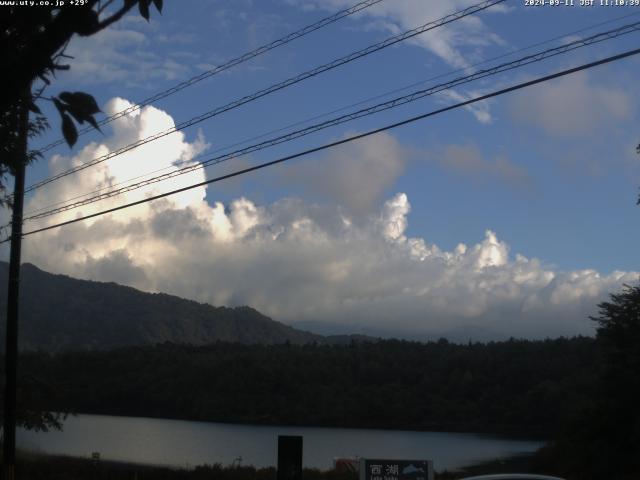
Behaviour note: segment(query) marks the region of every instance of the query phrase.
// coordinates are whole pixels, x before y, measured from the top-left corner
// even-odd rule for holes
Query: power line
[[[487,0],[480,3],[402,33],[370,46],[298,75],[222,106],[181,123],[176,126],[143,139],[49,178],[30,186],[25,190],[28,192],[68,175],[75,173],[119,155],[140,146],[186,128],[260,98],[350,62],[368,55],[415,36],[483,10],[507,0]]]
[[[331,148],[421,120],[439,114],[508,93],[601,65],[623,59],[640,53],[640,48],[615,55],[593,62],[528,81],[445,107],[360,134],[313,148],[274,160],[191,185],[133,202],[45,227],[23,233],[23,237],[97,217],[156,200],[189,190],[235,177],[304,156]],[[10,239],[5,239],[0,243],[4,243]]]
[[[234,143],[223,147],[218,147],[209,153],[216,153],[266,137],[310,122],[337,113],[380,99],[441,78],[447,77],[460,72],[467,71],[476,67],[504,58],[565,38],[576,35],[583,32],[633,16],[640,15],[640,12],[633,12],[622,16],[617,17],[576,30],[502,54],[473,64],[469,66],[448,71],[408,85],[385,92],[345,106],[292,123],[274,130],[269,131]],[[168,166],[148,173],[149,174],[155,173],[172,168],[172,166]],[[141,175],[127,180],[130,181],[145,176]],[[190,160],[194,160],[202,156],[198,156]]]
[[[600,22],[557,36],[478,62],[469,66],[449,71],[378,95],[323,113],[287,125],[225,146],[214,149],[211,153],[220,152],[264,138],[310,122],[337,113],[392,95],[426,83],[483,65],[504,58],[559,40],[605,25],[634,16],[640,15],[640,12],[633,12]],[[68,202],[99,193],[105,190],[123,185],[138,179],[157,173],[173,169],[178,165],[172,164],[122,181],[112,185],[108,185],[92,191],[88,192],[35,209],[27,213],[29,216]],[[206,156],[202,154],[180,163],[188,163]]]
[[[640,21],[610,31],[604,32],[551,49],[541,52],[460,78],[422,90],[345,115],[244,148],[208,160],[200,164],[193,165],[114,190],[70,204],[28,216],[24,220],[30,220],[42,218],[131,191],[171,178],[195,171],[210,165],[219,163],[301,137],[329,127],[337,125],[399,106],[454,87],[463,84],[523,66],[586,46],[640,30]]]
[[[155,134],[102,156],[31,185],[24,190],[27,193],[54,181],[110,159],[140,146],[189,127],[270,94],[288,87],[383,49],[395,44],[465,17],[506,1],[507,0],[486,0],[480,3],[407,31],[318,67],[307,71],[254,93],[246,96],[181,123],[169,129]]]
[[[174,94],[205,79],[209,78],[215,75],[293,41],[306,35],[383,1],[384,0],[364,0],[348,8],[335,13],[303,28],[253,50],[182,82],[170,88],[155,94],[140,102],[110,116],[98,122],[99,125],[104,125],[135,111],[145,106]],[[65,143],[65,139],[61,138],[39,149],[41,154]],[[81,135],[93,130],[90,125],[77,132]]]
[[[216,164],[305,136],[315,132],[400,106],[449,89],[484,78],[535,63],[564,53],[640,30],[640,22],[636,22],[593,35],[584,39],[578,40],[487,69],[421,90],[344,115],[240,149],[226,154],[211,158],[201,163],[187,166],[177,170],[154,177],[69,204],[26,216],[25,221],[43,218],[109,198],[194,171]]]

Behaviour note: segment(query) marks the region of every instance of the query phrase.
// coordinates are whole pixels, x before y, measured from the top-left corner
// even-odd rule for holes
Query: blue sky
[[[96,239],[91,227],[26,240],[26,258],[50,270],[98,280],[120,281],[150,291],[166,291],[210,303],[250,304],[283,321],[331,322],[367,331],[378,329],[428,333],[472,326],[506,334],[537,336],[590,332],[583,320],[611,290],[637,278],[638,262],[640,159],[634,150],[640,139],[637,85],[640,57],[634,57],[491,100],[468,109],[458,109],[351,145],[203,189],[200,207],[186,201],[170,207],[177,220],[164,219],[169,228],[183,233],[171,245],[179,250],[169,265],[155,260],[168,248],[157,235]],[[450,72],[604,22],[611,22],[487,64],[491,65],[639,20],[639,7],[525,7],[522,1],[510,1],[339,68],[187,129],[173,158],[168,144],[134,164],[135,158],[110,161],[102,176],[123,180],[175,162],[186,151],[204,153],[446,73],[440,81],[464,74]],[[81,90],[92,93],[106,112],[120,104],[113,96],[135,102],[354,3],[350,0],[198,1],[167,2],[162,16],[154,12],[150,23],[133,14],[97,37],[71,42],[71,71],[60,75],[50,91]],[[73,150],[61,146],[28,172],[28,184],[110,149],[171,122],[179,122],[368,45],[475,3],[467,1],[385,0],[378,5],[158,102],[134,123],[83,137]],[[208,169],[206,178],[361,132],[542,75],[638,47],[639,33],[634,33],[437,95]],[[261,258],[256,263],[205,261],[200,272],[194,252],[210,251],[223,237],[218,223],[194,226],[186,220],[220,218],[236,229],[226,258]],[[402,242],[407,259],[393,249],[361,259],[353,257],[358,245],[375,253],[370,234],[386,215],[399,233],[384,234],[387,242]],[[39,193],[26,204],[40,207],[103,184],[95,179],[82,179]],[[301,220],[312,222],[306,242],[294,239],[289,247],[254,242],[259,230],[295,229]],[[120,225],[154,225],[158,209],[109,219]],[[484,293],[459,311],[444,304],[436,308],[438,296],[472,295]],[[452,259],[458,243],[468,246],[461,258],[478,248],[474,266],[467,271]],[[184,241],[184,227],[189,224],[192,232],[204,227],[210,236]],[[334,265],[342,274],[316,275],[317,262]],[[518,257],[526,258],[527,280],[517,280]],[[335,294],[367,280],[372,284],[342,296]],[[55,139],[59,127],[52,113],[54,127],[41,143]],[[291,295],[304,299],[306,294],[328,300],[292,302]],[[168,280],[167,268],[186,281]],[[345,231],[331,227],[339,218],[347,226]],[[312,245],[324,238],[327,251]],[[264,284],[279,279],[282,289]],[[132,246],[135,241],[145,245],[143,253]],[[437,256],[440,260],[427,268],[424,263]],[[239,225],[254,214],[248,228]],[[174,186],[168,181],[158,191]]]

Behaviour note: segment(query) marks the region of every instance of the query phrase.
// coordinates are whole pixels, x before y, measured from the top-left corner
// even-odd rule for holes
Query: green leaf
[[[58,97],[80,113],[87,115],[92,115],[101,111],[92,95],[82,92],[62,92]]]
[[[30,102],[30,103],[28,107],[31,112],[38,114],[42,114],[41,110],[39,108],[34,102]]]
[[[61,92],[58,97],[58,98],[67,103],[69,103],[71,102],[73,98],[73,94],[70,92]]]
[[[151,0],[139,0],[139,10],[142,17],[149,21],[150,17],[149,8],[149,1]]]
[[[93,116],[96,113],[101,112],[93,96],[83,92],[61,92],[58,99],[54,98],[54,102],[61,115],[68,113],[72,116],[75,121],[82,125],[85,121],[89,123],[95,128],[100,131],[97,122]]]
[[[81,36],[89,36],[96,33],[99,23],[98,13],[90,8],[79,9],[75,25],[75,31]]]
[[[86,119],[87,122],[91,124],[94,128],[102,133],[101,129],[99,128],[98,124],[93,116],[88,116]]]
[[[53,102],[54,104],[61,116],[63,115],[67,108],[66,107],[58,98],[54,97],[53,98]]]
[[[71,118],[66,114],[62,114],[62,129],[63,135],[67,143],[71,148],[76,143],[78,136],[76,128]]]
[[[72,108],[67,108],[67,110],[71,115],[78,123],[83,124],[86,119],[85,115]]]
[[[163,4],[163,0],[153,0],[153,2],[157,9],[160,13],[162,12]]]

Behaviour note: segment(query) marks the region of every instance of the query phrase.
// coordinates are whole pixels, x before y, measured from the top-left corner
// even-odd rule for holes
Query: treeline
[[[31,455],[17,462],[16,478],[23,478],[31,480],[83,480],[87,479],[104,480],[209,480],[277,480],[277,470],[273,467],[257,469],[251,466],[240,466],[224,467],[219,464],[197,466],[193,469],[180,469],[165,467],[103,461],[97,462],[88,459],[35,455]],[[357,480],[357,476],[354,472],[342,471],[321,471],[314,469],[303,469],[303,476],[304,480]],[[452,476],[445,474],[438,477],[447,480]]]
[[[190,469],[156,466],[106,461],[95,462],[91,459],[56,456],[21,454],[17,465],[16,478],[23,478],[31,480],[82,480],[90,479],[111,480],[230,480],[277,480],[277,471],[275,467],[257,468],[250,466],[224,466],[220,464],[202,465]],[[513,457],[508,459],[469,466],[455,472],[443,471],[435,471],[435,480],[453,480],[474,475],[503,472],[530,470],[535,467],[530,457]],[[304,468],[302,474],[303,480],[358,480],[358,473],[348,469],[323,470]]]
[[[20,376],[47,393],[39,396],[38,391],[24,392],[24,402],[35,401],[34,408],[72,412],[263,424],[288,424],[484,432],[553,436],[560,425],[588,404],[593,393],[597,356],[593,338],[578,338],[535,341],[514,340],[496,343],[457,345],[445,341],[421,343],[394,340],[338,346],[310,345],[251,346],[221,343],[199,347],[164,344],[153,347],[131,347],[109,351],[23,354],[20,359]]]

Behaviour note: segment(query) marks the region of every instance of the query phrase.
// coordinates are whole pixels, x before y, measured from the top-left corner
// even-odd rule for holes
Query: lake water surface
[[[492,460],[533,452],[543,444],[539,441],[517,440],[479,434],[333,428],[260,426],[213,423],[130,417],[81,415],[67,418],[62,432],[35,433],[21,430],[16,434],[19,448],[45,453],[89,458],[92,452],[99,452],[102,459],[147,464],[192,468],[198,465],[218,463],[229,465],[238,457],[242,457],[242,464],[260,467],[275,466],[277,462],[277,435],[303,435],[303,463],[305,467],[325,469],[332,468],[333,457],[354,457],[424,459],[433,460],[435,470],[453,469],[487,460]]]

